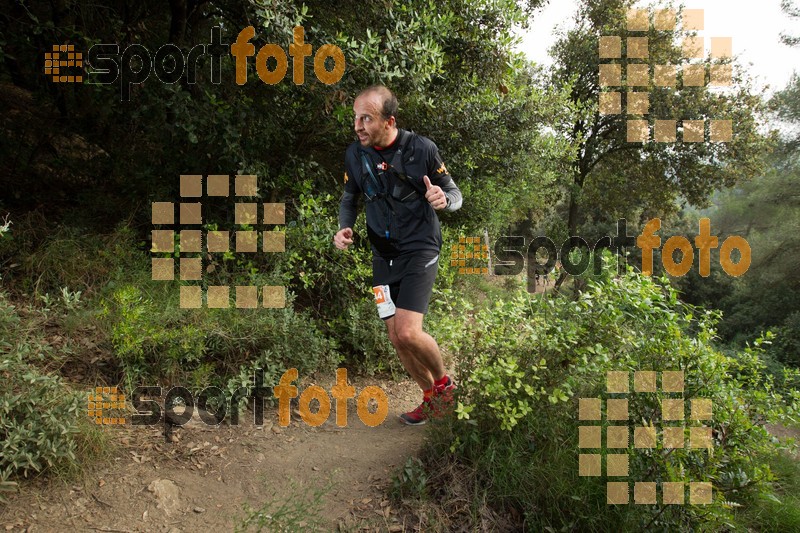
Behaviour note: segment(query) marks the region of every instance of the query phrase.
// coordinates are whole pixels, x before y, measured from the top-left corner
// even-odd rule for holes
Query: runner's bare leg
[[[433,386],[433,381],[445,375],[444,365],[438,345],[433,337],[422,330],[424,315],[418,312],[398,308],[394,317],[386,320],[390,338],[404,367],[423,390],[430,390]]]

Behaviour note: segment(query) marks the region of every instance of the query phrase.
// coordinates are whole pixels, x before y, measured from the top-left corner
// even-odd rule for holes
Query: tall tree
[[[629,0],[584,1],[580,4],[574,27],[564,32],[551,51],[555,61],[551,74],[552,83],[569,87],[572,113],[569,119],[555,124],[558,131],[573,142],[576,150],[567,180],[567,225],[570,235],[576,235],[579,227],[590,215],[593,220],[607,222],[622,217],[632,218],[662,216],[675,211],[682,200],[703,207],[713,191],[751,177],[759,172],[769,143],[757,130],[762,101],[749,87],[745,74],[729,59],[722,58],[698,62],[686,58],[682,48],[683,38],[693,34],[682,29],[680,12],[668,6],[660,13],[645,13],[644,19],[633,18],[629,27],[628,18],[633,2]],[[732,139],[715,143],[708,130],[709,120],[732,120]],[[646,120],[649,132],[646,142],[631,142],[628,137],[628,119]],[[705,133],[700,133],[702,142],[690,142],[687,120],[705,121]],[[708,83],[731,67],[730,87],[711,88]],[[612,79],[617,68],[620,75],[617,80],[600,78],[600,63],[615,65],[608,68]],[[676,23],[673,29],[662,29],[673,16]],[[601,37],[613,37],[603,40],[605,58],[601,58]],[[699,81],[691,78],[693,69],[699,69]],[[674,127],[657,120],[675,120]],[[641,99],[647,99],[647,104],[640,108]],[[600,109],[601,98],[608,107]]]
[[[352,138],[350,105],[356,92],[370,83],[385,82],[397,92],[402,105],[401,124],[435,137],[457,177],[473,188],[480,201],[468,202],[461,217],[476,216],[476,223],[509,211],[489,201],[500,190],[513,191],[536,171],[525,151],[546,152],[532,122],[542,121],[543,91],[533,87],[511,51],[512,30],[525,22],[542,0],[501,0],[383,2],[260,0],[171,0],[167,2],[115,0],[74,2],[12,2],[12,8],[0,14],[0,78],[11,82],[4,95],[19,107],[18,89],[26,90],[32,105],[8,118],[7,134],[0,143],[0,181],[18,195],[5,201],[26,209],[45,203],[59,192],[73,203],[95,200],[87,188],[107,194],[96,210],[78,206],[80,214],[103,215],[109,223],[148,198],[175,191],[175,177],[182,173],[250,172],[261,176],[264,189],[284,198],[310,191],[339,195],[342,149]],[[54,43],[71,43],[84,53],[95,43],[119,44],[120,57],[130,45],[144,46],[152,57],[166,42],[181,46],[185,54],[198,43],[209,43],[212,27],[222,26],[222,43],[233,43],[239,30],[253,24],[256,51],[269,42],[288,49],[296,25],[305,27],[305,40],[316,52],[324,43],[341,47],[347,64],[343,78],[333,87],[315,79],[312,56],[305,59],[305,82],[293,84],[291,72],[280,84],[267,85],[258,78],[253,57],[248,58],[248,82],[240,86],[233,82],[233,58],[223,55],[221,83],[212,83],[208,59],[200,59],[195,82],[161,83],[152,70],[147,80],[131,87],[130,101],[120,101],[120,78],[111,85],[49,83],[43,73],[43,53]],[[91,163],[64,156],[60,134],[76,135],[104,156]],[[37,127],[42,121],[56,124],[53,128]],[[481,141],[493,141],[487,151],[481,148]]]
[[[723,276],[704,279],[690,276],[679,282],[686,297],[696,303],[721,309],[724,317],[718,328],[724,340],[742,343],[752,341],[769,328],[779,334],[771,349],[779,360],[800,367],[800,279],[797,275],[798,250],[800,246],[800,156],[798,152],[796,128],[800,122],[800,77],[794,75],[790,84],[771,99],[770,105],[786,125],[778,148],[770,158],[768,166],[761,175],[719,195],[714,201],[720,206],[710,214],[722,241],[728,235],[740,235],[747,240],[752,251],[751,266],[745,275],[735,280]]]

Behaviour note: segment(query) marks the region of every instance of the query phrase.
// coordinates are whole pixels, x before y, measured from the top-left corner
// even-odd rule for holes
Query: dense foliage
[[[216,386],[229,393],[250,385],[257,367],[273,382],[291,365],[302,373],[330,372],[336,364],[404,376],[370,300],[370,255],[363,218],[356,223],[356,244],[345,254],[333,248],[346,145],[353,140],[352,102],[359,90],[373,83],[387,83],[400,98],[399,125],[433,138],[466,199],[461,211],[443,215],[445,250],[464,235],[503,235],[507,228],[544,229],[555,237],[614,235],[616,218],[628,217],[630,235],[648,218],[664,216],[676,234],[695,235],[699,213],[681,207],[721,203],[711,214],[715,233],[745,235],[754,250],[752,272],[738,280],[718,272],[664,281],[629,272],[570,280],[557,298],[530,296],[514,278],[466,280],[443,260],[426,325],[459,370],[460,389],[456,413],[436,427],[426,462],[411,459],[397,476],[396,496],[435,495],[446,513],[442,526],[583,530],[619,526],[670,528],[739,527],[738,505],[764,513],[763,498],[784,498],[776,481],[800,479],[764,426],[769,422],[796,423],[800,330],[796,260],[798,227],[796,135],[781,139],[758,128],[766,105],[750,86],[745,72],[734,68],[733,86],[723,89],[649,87],[651,119],[733,119],[735,136],[730,143],[627,143],[624,116],[599,113],[599,37],[626,36],[626,0],[585,1],[553,50],[554,66],[546,71],[513,51],[514,32],[527,24],[544,0],[387,0],[382,2],[261,0],[69,1],[15,0],[0,15],[0,276],[0,492],[35,472],[73,470],[84,455],[102,451],[101,436],[85,422],[78,390],[106,383],[130,391],[138,385]],[[684,370],[686,397],[706,397],[713,402],[713,451],[630,448],[630,478],[660,481],[709,480],[716,488],[711,506],[607,506],[604,479],[578,476],[578,398],[603,395],[606,371]],[[286,202],[285,254],[204,253],[204,285],[284,285],[288,296],[285,310],[179,309],[179,284],[151,280],[151,201],[180,202],[180,174],[256,174],[259,180],[258,202]],[[288,77],[273,86],[260,81],[252,56],[247,63],[247,84],[235,83],[235,59],[222,53],[218,81],[208,57],[199,60],[195,79],[162,84],[153,73],[123,98],[121,79],[105,85],[93,74],[86,83],[51,83],[44,74],[44,52],[66,43],[85,53],[95,44],[118,44],[120,62],[129,46],[141,45],[153,54],[168,42],[187,52],[219,32],[223,44],[252,24],[255,50],[270,42],[287,50],[298,25],[315,52],[323,43],[341,47],[347,64],[342,80],[327,86],[317,78],[307,57],[303,85]],[[680,33],[650,29],[650,65],[681,62]],[[228,199],[204,198],[203,230],[253,229],[236,223]],[[630,400],[630,423],[659,426],[664,394],[648,392]],[[779,118],[797,124],[798,78],[769,104]],[[771,513],[773,530],[796,528],[796,501],[786,514]],[[275,504],[274,513],[292,515],[290,506]],[[263,521],[263,510],[253,512],[248,521]]]
[[[519,288],[513,296],[491,303],[476,312],[459,354],[461,384],[455,416],[445,420],[428,455],[429,467],[441,477],[440,459],[455,454],[453,461],[463,466],[461,475],[434,486],[441,501],[451,502],[460,495],[454,491],[465,482],[478,492],[470,509],[461,508],[453,520],[471,522],[482,513],[478,502],[487,502],[490,508],[510,510],[528,530],[601,529],[612,522],[626,529],[657,528],[726,527],[734,522],[733,509],[771,493],[774,478],[766,459],[778,451],[765,425],[794,419],[800,400],[797,390],[781,394],[784,385],[765,372],[759,345],[726,356],[714,346],[716,314],[682,303],[666,279],[658,281],[632,272],[613,278],[607,269],[604,276],[590,280],[578,299],[536,297]],[[606,504],[606,480],[671,482],[712,481],[715,495],[712,505],[656,505],[614,506]],[[617,394],[606,393],[607,371],[683,371],[686,414],[678,423],[665,416],[666,400],[677,396],[661,390],[661,378],[656,392]],[[605,445],[601,450],[579,449],[579,426],[601,425],[604,441],[607,426],[655,427],[656,446],[645,449],[635,448],[634,429],[630,429],[629,445],[617,450]],[[578,454],[629,454],[629,476],[621,478],[579,476]],[[579,398],[628,398],[628,419],[624,422],[578,420]],[[665,426],[683,426],[687,444],[691,441],[691,427],[710,425],[712,450],[664,447],[663,432]],[[714,420],[707,423],[689,419],[689,399],[711,399]],[[498,517],[498,527],[509,527]]]

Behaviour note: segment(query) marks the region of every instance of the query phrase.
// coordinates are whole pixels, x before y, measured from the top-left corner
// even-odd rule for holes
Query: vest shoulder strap
[[[415,135],[413,132],[406,130],[399,130],[398,147],[393,156],[389,164],[395,176],[411,187],[418,193],[424,197],[426,191],[406,175],[403,162],[408,148]],[[372,155],[362,147],[359,147],[359,152],[363,167],[368,177],[368,181],[371,180],[374,187],[380,192],[385,192],[381,182],[376,177],[372,170]],[[367,183],[367,189],[371,185]]]
[[[420,188],[420,186],[412,180],[408,178],[404,168],[403,161],[406,150],[415,134],[410,131],[402,130],[398,148],[393,157],[390,165],[399,179],[411,186],[415,191],[424,197],[426,190]]]

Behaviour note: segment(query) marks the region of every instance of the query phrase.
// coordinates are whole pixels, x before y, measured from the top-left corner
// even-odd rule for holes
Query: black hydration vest
[[[406,252],[420,250],[438,250],[441,246],[441,236],[438,218],[433,209],[425,199],[425,187],[422,181],[422,175],[429,173],[424,167],[425,154],[414,145],[420,142],[412,132],[399,129],[396,150],[389,163],[376,153],[358,146],[357,153],[360,170],[358,184],[364,195],[366,203],[368,236],[375,250],[383,257],[391,258]],[[420,175],[407,175],[408,170]]]

